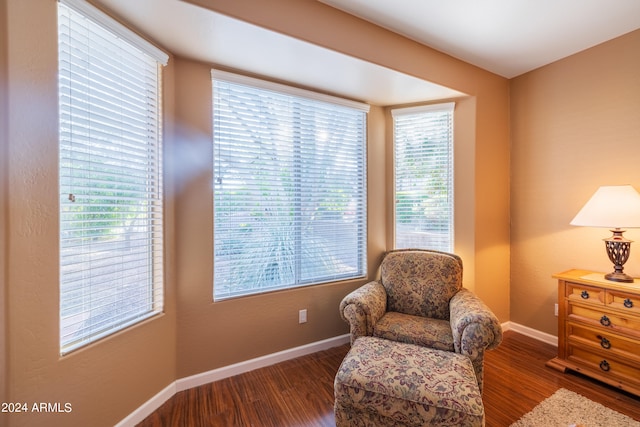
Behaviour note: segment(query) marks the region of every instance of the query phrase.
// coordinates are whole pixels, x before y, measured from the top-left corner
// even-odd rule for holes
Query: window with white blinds
[[[431,249],[449,252],[453,251],[454,209],[453,184],[453,117],[454,103],[441,104],[397,109],[392,110],[394,124],[395,224],[395,248],[407,248]]]
[[[214,70],[212,74],[213,82],[214,205],[214,299],[218,300],[280,289],[365,276],[366,268],[366,122],[367,105],[326,96]]]
[[[163,237],[162,158],[160,120],[160,67],[167,62],[167,56],[82,0],[61,0],[58,6],[59,86],[60,292],[60,347],[63,354],[163,311]]]

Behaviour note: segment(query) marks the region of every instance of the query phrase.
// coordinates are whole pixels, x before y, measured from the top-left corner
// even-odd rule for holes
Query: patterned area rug
[[[621,414],[571,391],[561,388],[551,396],[540,403],[530,412],[524,415],[521,419],[510,426],[512,427],[627,427],[640,427],[640,423],[625,415]]]

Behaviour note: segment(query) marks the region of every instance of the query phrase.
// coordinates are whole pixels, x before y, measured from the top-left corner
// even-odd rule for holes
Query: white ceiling
[[[640,28],[640,0],[392,0],[318,0],[342,10],[499,75],[511,78]]]
[[[497,74],[510,78],[633,30],[640,27],[640,0],[392,0],[319,0]],[[390,105],[426,101],[461,96],[459,92],[401,73],[271,31],[177,0],[94,0],[101,6],[148,35],[157,43],[177,55],[278,80],[377,105]]]
[[[463,94],[454,90],[287,36],[177,0],[95,0],[107,11],[146,34],[162,47],[180,56],[305,87],[310,89],[376,105],[393,105],[458,97]]]

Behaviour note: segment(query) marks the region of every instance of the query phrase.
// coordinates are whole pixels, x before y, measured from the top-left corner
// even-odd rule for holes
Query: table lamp
[[[633,282],[634,278],[624,273],[623,269],[624,263],[629,259],[631,241],[623,237],[624,228],[640,228],[640,195],[630,184],[620,186],[603,186],[598,189],[569,224],[577,226],[606,227],[611,229],[613,235],[604,240],[608,257],[614,265],[614,271],[605,275],[605,279],[618,282]]]

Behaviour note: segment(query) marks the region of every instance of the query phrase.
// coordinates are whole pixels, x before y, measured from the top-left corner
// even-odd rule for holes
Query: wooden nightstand
[[[603,273],[581,270],[571,270],[552,276],[558,280],[558,356],[547,362],[547,366],[565,372],[568,368],[636,395],[640,396],[640,280],[636,279],[633,283],[622,283],[605,280]]]

